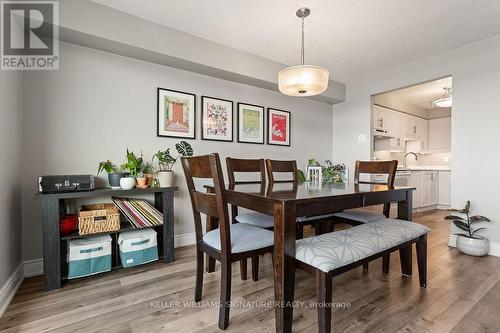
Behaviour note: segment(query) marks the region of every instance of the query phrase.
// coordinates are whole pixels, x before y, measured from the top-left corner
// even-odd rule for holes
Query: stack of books
[[[135,228],[142,228],[155,226],[163,224],[163,214],[161,213],[145,200],[139,199],[126,198],[112,197],[113,202],[117,206],[120,211]]]

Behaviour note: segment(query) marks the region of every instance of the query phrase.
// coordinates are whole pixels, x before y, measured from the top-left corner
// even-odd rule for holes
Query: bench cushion
[[[386,217],[384,214],[375,212],[376,211],[372,211],[365,209],[350,209],[337,213],[335,213],[334,216],[363,223],[370,223],[381,219],[385,219]]]
[[[257,212],[250,212],[246,213],[239,214],[234,218],[240,223],[244,223],[252,225],[261,228],[270,228],[274,227],[274,217],[269,215],[264,214]]]
[[[296,241],[296,259],[325,272],[329,272],[336,269],[371,256],[416,238],[430,232],[429,228],[418,223],[395,219],[384,219],[377,221],[330,233],[309,238],[301,239]]]
[[[259,228],[251,225],[241,223],[231,224],[231,253],[239,253],[263,248],[274,245],[274,233],[271,231]],[[203,241],[208,245],[220,251],[221,250],[220,235],[219,229],[218,228],[206,233],[203,237]]]

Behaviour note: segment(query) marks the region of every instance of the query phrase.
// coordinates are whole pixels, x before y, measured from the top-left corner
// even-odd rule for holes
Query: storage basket
[[[118,209],[113,203],[106,203],[102,204],[86,205],[81,207],[78,216],[79,224],[78,222],[79,235],[85,235],[105,232],[116,231],[120,229],[120,214]]]

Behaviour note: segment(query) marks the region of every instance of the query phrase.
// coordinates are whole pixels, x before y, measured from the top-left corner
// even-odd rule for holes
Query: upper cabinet
[[[429,120],[429,150],[432,152],[451,152],[451,118],[440,118],[438,119],[433,119]]]

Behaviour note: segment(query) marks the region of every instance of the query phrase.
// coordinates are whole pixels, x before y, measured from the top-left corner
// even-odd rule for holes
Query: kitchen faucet
[[[404,157],[404,166],[405,170],[407,167],[407,162],[406,157],[409,155],[413,155],[415,156],[415,160],[418,161],[418,155],[416,153],[412,152],[409,152],[405,154]]]

